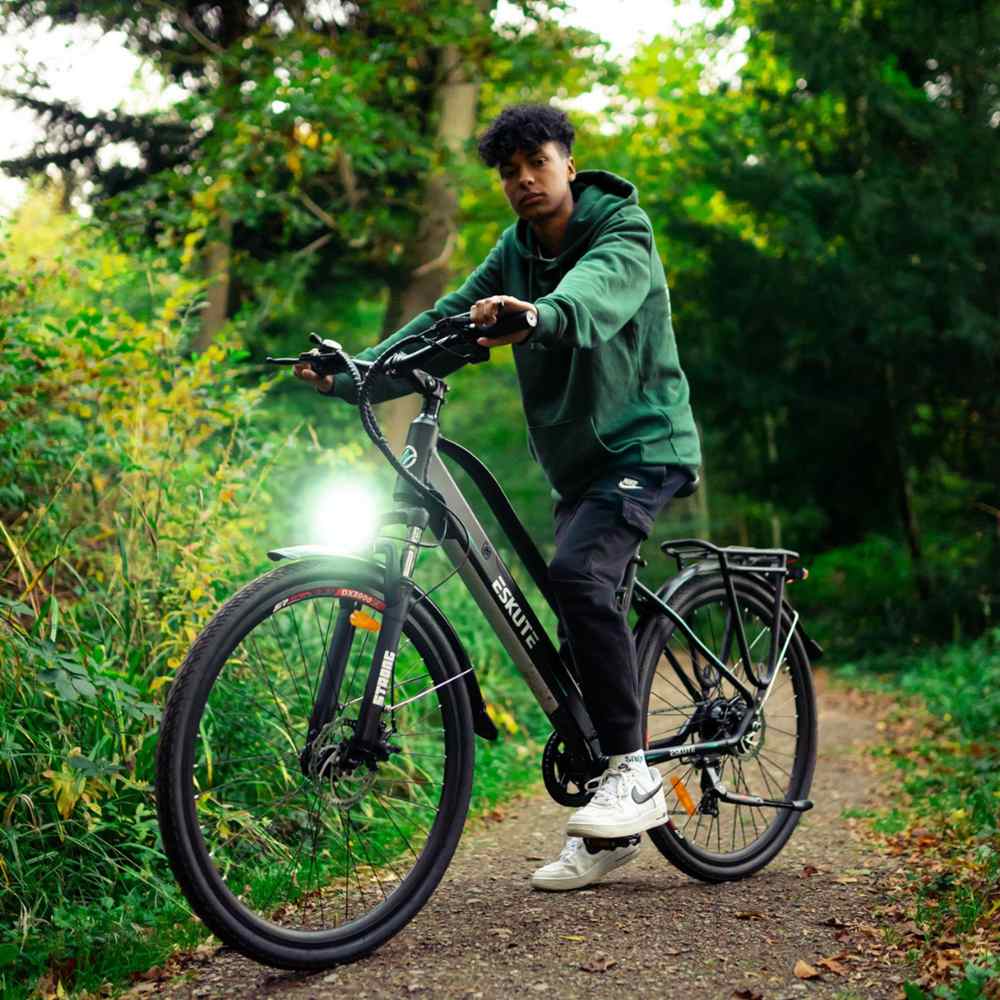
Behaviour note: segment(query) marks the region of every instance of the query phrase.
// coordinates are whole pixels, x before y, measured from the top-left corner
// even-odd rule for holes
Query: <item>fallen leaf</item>
[[[838,975],[843,976],[848,975],[848,969],[833,957],[819,959],[816,965],[821,966]]]
[[[802,870],[801,877],[810,877],[818,873],[820,871],[817,867],[810,864],[806,864]]]
[[[766,919],[764,914],[758,911],[739,911],[735,913],[736,919],[745,920],[762,920]]]
[[[836,928],[843,928],[847,927],[847,923],[841,919],[835,916],[834,916],[821,921],[821,925]]]
[[[564,935],[562,940],[577,942],[581,942],[585,940],[584,936],[578,935]]]
[[[581,970],[590,973],[602,973],[607,971],[618,964],[616,960],[608,957],[602,954],[596,954],[594,957],[580,964]]]
[[[858,877],[848,876],[840,876],[832,880],[834,883],[843,885],[859,883]]]
[[[817,978],[821,975],[818,970],[799,958],[795,964],[793,970],[794,975],[800,979],[812,979]]]
[[[757,992],[749,988],[734,990],[731,996],[733,1000],[763,1000],[763,994]]]

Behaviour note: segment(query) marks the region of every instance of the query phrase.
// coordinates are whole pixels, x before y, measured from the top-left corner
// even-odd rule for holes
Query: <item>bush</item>
[[[83,982],[93,953],[110,954],[116,938],[131,962],[144,961],[135,929],[184,914],[158,849],[150,779],[159,700],[199,625],[220,599],[251,573],[257,554],[255,505],[265,498],[264,476],[281,448],[255,440],[251,418],[267,387],[229,385],[240,356],[214,348],[195,358],[186,353],[197,286],[173,273],[164,259],[130,259],[38,202],[33,202],[8,240],[0,288],[0,319],[6,332],[5,359],[0,368],[0,651],[0,834],[5,844],[0,869],[0,977],[15,958],[24,972],[66,962]],[[35,232],[58,233],[58,256],[23,250]]]
[[[0,315],[6,347],[0,374],[0,834],[0,995],[25,995],[34,986],[88,988],[159,962],[179,943],[193,942],[204,933],[189,915],[160,849],[152,790],[153,760],[161,700],[195,635],[221,602],[262,570],[269,523],[287,525],[275,541],[308,541],[299,510],[302,493],[332,469],[355,469],[362,454],[357,431],[341,432],[354,415],[325,401],[320,432],[297,433],[303,422],[290,394],[266,394],[271,383],[249,379],[241,355],[215,347],[194,358],[188,350],[201,290],[162,256],[130,257],[56,212],[40,197],[29,202],[6,241],[0,259]],[[537,775],[537,744],[547,733],[547,720],[507,663],[482,617],[455,580],[434,594],[466,642],[504,741],[480,749],[473,810],[489,808]],[[419,573],[427,585],[451,572],[441,557],[426,556]],[[305,393],[305,410],[318,401]]]

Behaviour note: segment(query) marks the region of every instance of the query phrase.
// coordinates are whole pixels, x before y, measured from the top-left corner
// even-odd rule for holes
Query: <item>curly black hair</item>
[[[530,153],[548,141],[555,141],[562,146],[566,156],[570,155],[575,135],[574,129],[564,112],[545,104],[520,104],[506,107],[490,124],[478,141],[479,156],[487,166],[494,167],[510,159],[518,149]]]

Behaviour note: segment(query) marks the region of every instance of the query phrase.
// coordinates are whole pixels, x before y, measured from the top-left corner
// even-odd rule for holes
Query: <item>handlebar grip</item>
[[[308,364],[318,375],[335,375],[348,370],[341,354],[315,348],[299,355],[298,362]]]
[[[477,327],[476,336],[485,336],[489,338],[496,338],[519,332],[527,328],[532,329],[537,325],[537,312],[525,309],[502,313],[494,324],[484,327]]]

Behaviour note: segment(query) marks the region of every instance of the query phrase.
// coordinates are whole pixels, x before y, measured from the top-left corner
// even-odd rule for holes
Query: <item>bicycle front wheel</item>
[[[383,944],[420,910],[443,875],[458,842],[470,799],[474,749],[470,704],[454,654],[424,601],[416,601],[404,626],[383,716],[387,758],[374,766],[344,767],[338,754],[353,731],[369,671],[384,600],[377,568],[341,573],[332,562],[310,560],[284,565],[250,583],[219,610],[195,643],[172,686],[163,717],[157,760],[157,804],[165,850],[175,875],[194,911],[222,940],[253,959],[277,967],[310,970],[352,960]],[[338,619],[348,620],[346,666],[328,718],[303,763],[309,722]]]
[[[660,764],[670,815],[666,824],[649,832],[654,844],[677,868],[703,881],[718,882],[745,878],[768,864],[784,846],[802,815],[792,810],[726,803],[713,794],[708,777],[698,760]],[[645,713],[647,745],[695,743],[732,736],[744,710],[735,688],[669,618],[659,617],[648,622],[638,639],[640,693]],[[807,654],[797,632],[789,643],[757,727],[738,748],[718,757],[713,764],[727,788],[737,794],[778,800],[807,799],[814,771],[817,735],[815,699]],[[720,575],[712,575],[684,585],[670,603],[698,638],[750,689],[735,638],[735,622]],[[773,597],[766,587],[745,577],[734,578],[738,608],[757,677],[764,675],[772,635]],[[783,614],[780,634],[787,637],[790,620]]]

